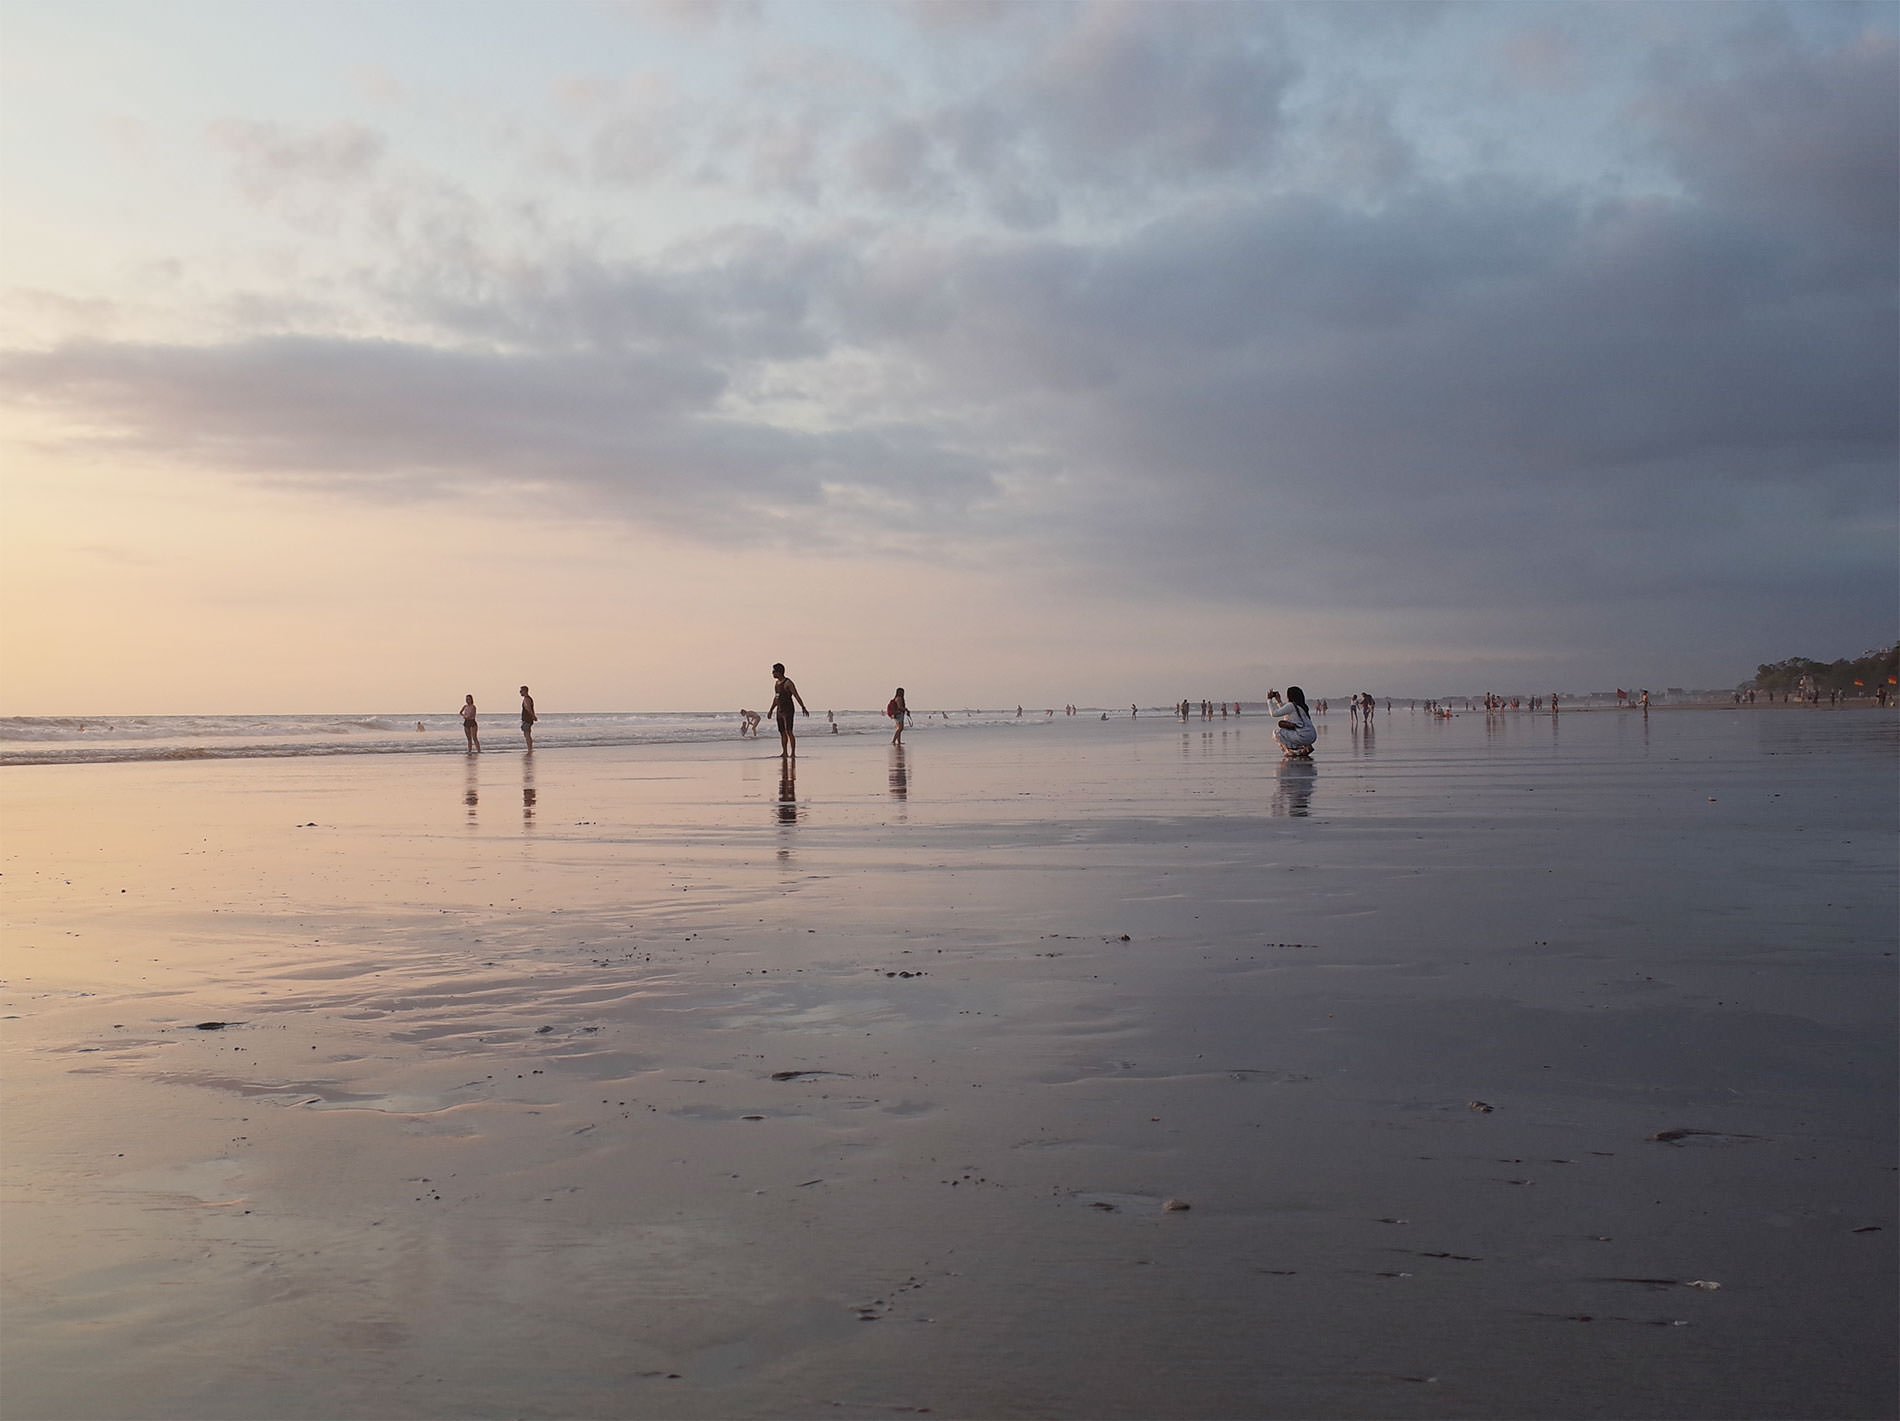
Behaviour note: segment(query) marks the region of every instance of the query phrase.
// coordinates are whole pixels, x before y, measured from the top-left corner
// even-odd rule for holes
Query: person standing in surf
[[[463,725],[468,753],[480,753],[478,730],[478,712],[472,693],[465,695],[465,701],[459,712]]]
[[[774,681],[773,698],[768,712],[774,719],[780,733],[782,758],[796,755],[796,745],[793,707],[795,703],[799,712],[809,714],[796,685],[786,676],[784,663],[773,663],[772,670]]]
[[[1284,758],[1309,757],[1316,740],[1316,732],[1302,688],[1289,685],[1284,703],[1277,691],[1269,691],[1269,701],[1272,708],[1280,717],[1276,723],[1275,738],[1281,744]]]
[[[527,751],[531,753],[533,749],[533,727],[538,718],[535,711],[534,702],[528,686],[524,685],[519,688],[521,699],[521,727]]]
[[[895,723],[892,745],[901,745],[901,739],[909,713],[906,705],[904,688],[898,686],[893,697],[887,705],[887,714]]]

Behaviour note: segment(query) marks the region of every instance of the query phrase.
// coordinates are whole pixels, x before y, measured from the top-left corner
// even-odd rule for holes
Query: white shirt
[[[1292,721],[1297,729],[1312,729],[1312,722],[1305,708],[1294,702],[1282,701],[1275,696],[1274,703],[1277,713]]]

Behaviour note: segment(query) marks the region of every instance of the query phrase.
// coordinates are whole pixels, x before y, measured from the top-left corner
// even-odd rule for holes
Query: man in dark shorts
[[[519,687],[521,698],[521,728],[528,752],[533,752],[533,726],[537,719],[533,700],[527,685]]]
[[[795,684],[785,674],[783,663],[774,663],[772,670],[774,681],[773,698],[768,712],[776,722],[780,734],[782,759],[796,754],[793,707],[795,702],[799,712],[809,714]]]

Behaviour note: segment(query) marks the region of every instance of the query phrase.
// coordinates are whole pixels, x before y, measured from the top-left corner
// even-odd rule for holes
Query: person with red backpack
[[[906,705],[904,688],[898,686],[893,697],[887,704],[886,713],[895,723],[892,745],[900,745],[907,718],[910,714]]]

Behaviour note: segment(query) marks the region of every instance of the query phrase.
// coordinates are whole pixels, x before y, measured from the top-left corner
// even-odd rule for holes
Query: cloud
[[[1266,597],[1291,568],[1347,605],[1399,599],[1423,575],[1439,597],[1483,601],[1501,569],[1533,604],[1584,596],[1640,547],[1646,585],[1731,564],[1791,577],[1816,545],[1773,526],[1800,499],[1838,564],[1875,568],[1891,517],[1896,322],[1892,290],[1807,288],[1788,279],[1808,258],[1743,220],[1682,199],[1603,202],[1485,183],[1420,191],[1375,208],[1309,197],[1255,199],[1159,221],[1115,240],[873,238],[849,228],[800,238],[736,228],[663,262],[611,261],[587,250],[513,264],[480,255],[450,271],[418,266],[388,290],[439,341],[268,340],[208,348],[78,346],[12,356],[0,371],[17,392],[70,409],[140,445],[266,475],[434,497],[485,484],[543,487],[712,539],[906,540],[928,526],[948,541],[1037,539],[1050,562],[1114,560],[1125,580],[1163,587],[1190,573]]]
[[[630,17],[655,19],[666,25],[690,31],[753,27],[759,22],[764,12],[763,0],[615,0],[615,7],[624,10]]]
[[[1511,82],[1527,88],[1573,93],[1584,87],[1588,77],[1584,60],[1575,41],[1562,23],[1545,22],[1531,25],[1510,34],[1498,47],[1498,55],[1504,74]]]
[[[1689,186],[1712,203],[1776,227],[1792,224],[1844,229],[1874,240],[1891,256],[1895,229],[1900,228],[1900,174],[1893,159],[1900,141],[1900,48],[1893,34],[1869,31],[1845,46],[1818,51],[1752,32],[1711,59],[1679,57],[1665,66],[1637,108],[1639,118],[1652,126],[1657,144]]]
[[[1133,4],[1105,4],[1083,8],[1073,26],[1031,64],[1022,79],[1027,96],[1023,111],[1060,175],[1096,179],[1165,181],[1189,173],[1230,170],[1264,157],[1279,135],[1281,100],[1298,70],[1245,10],[1225,5],[1162,7]]]
[[[959,6],[954,20],[930,6],[900,9],[933,44],[947,35],[970,42],[988,61],[944,84],[922,85],[890,64],[805,44],[763,44],[749,54],[739,94],[711,125],[699,125],[684,99],[663,110],[631,100],[603,123],[591,142],[599,176],[638,187],[671,176],[716,184],[739,183],[759,194],[884,215],[920,204],[992,217],[1020,230],[1048,225],[1068,203],[1083,207],[1265,169],[1275,158],[1285,125],[1283,102],[1299,71],[1263,10],[1229,5],[1163,6],[1112,4],[1075,6],[1017,6],[991,16]],[[1362,109],[1342,116],[1339,140],[1376,167],[1395,151]],[[598,85],[575,80],[563,92],[599,106]]]
[[[1276,158],[1285,126],[1284,101],[1299,72],[1267,10],[1227,5],[1162,6],[1108,3],[1090,6],[1019,6],[1001,20],[968,15],[969,32],[993,42],[1007,59],[995,76],[936,103],[922,121],[935,159],[954,175],[969,206],[1019,230],[1047,226],[1067,207],[1089,212],[1138,194],[1145,205],[1157,194],[1224,177],[1263,174]],[[908,10],[926,30],[941,31],[944,21],[929,7]]]
[[[1312,125],[1315,160],[1337,191],[1374,199],[1405,186],[1417,173],[1417,155],[1413,144],[1399,131],[1388,103],[1364,84],[1337,85],[1317,111]]]
[[[212,140],[232,156],[234,178],[242,193],[260,205],[268,205],[287,194],[315,188],[332,188],[357,183],[369,177],[384,153],[386,142],[382,133],[359,124],[340,122],[316,129],[300,129],[277,123],[228,118],[212,122],[209,131]]]
[[[865,189],[890,199],[910,199],[926,194],[938,186],[940,181],[932,170],[930,135],[914,120],[888,124],[859,143],[853,154],[855,173]]]
[[[798,202],[698,228],[686,243],[637,254],[605,223],[499,236],[495,203],[455,184],[393,179],[369,130],[244,128],[226,136],[242,180],[264,193],[356,192],[379,244],[354,277],[359,317],[321,331],[284,301],[274,335],[200,346],[75,343],[5,355],[0,383],[124,448],[365,497],[447,500],[483,488],[521,492],[722,544],[986,555],[1162,598],[1203,588],[1264,609],[1303,598],[1419,626],[1419,604],[1468,613],[1506,640],[1636,618],[1656,638],[1715,627],[1738,642],[1892,587],[1900,325],[1895,293],[1896,50],[1885,32],[1826,43],[1760,25],[1647,68],[1617,141],[1666,160],[1668,183],[1454,169],[1364,73],[1326,74],[1253,7],[1106,6],[919,24],[1007,54],[954,94],[786,47],[753,72],[778,86],[753,105],[694,124],[694,97],[657,83],[576,88],[599,181],[638,187],[713,169]],[[1511,49],[1514,75],[1540,89],[1584,86],[1600,49],[1550,31]],[[1406,8],[1370,17],[1392,43],[1417,41],[1433,22]]]
[[[668,358],[618,353],[537,354],[455,351],[393,342],[280,338],[204,348],[73,345],[0,359],[0,386],[25,403],[78,412],[99,432],[90,437],[119,450],[357,497],[406,501],[523,490],[717,541],[761,544],[797,534],[804,546],[879,546],[925,526],[936,513],[985,498],[992,486],[974,461],[895,421],[835,431],[799,431],[720,414],[725,379],[709,366],[685,367]]]
[[[563,87],[563,100],[587,111],[603,109],[607,112],[593,132],[590,149],[593,176],[599,181],[636,186],[647,184],[681,166],[679,134],[686,129],[683,97],[664,76],[649,71],[638,73],[619,86],[578,77]]]

